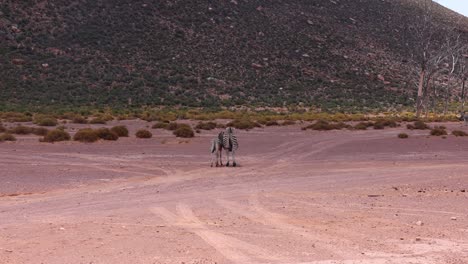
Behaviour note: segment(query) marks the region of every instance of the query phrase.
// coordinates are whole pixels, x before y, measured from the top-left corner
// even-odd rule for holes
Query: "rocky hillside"
[[[384,107],[413,104],[415,84],[409,81],[408,74],[413,65],[407,54],[402,34],[407,26],[403,21],[414,19],[418,11],[413,0],[199,0],[190,1],[170,0],[26,0],[22,1],[0,0],[0,105],[50,105],[67,106],[90,105],[100,106],[181,105],[193,106],[242,105],[248,104],[278,106],[302,103],[324,108]],[[439,6],[437,20],[441,23],[452,23],[462,17]]]

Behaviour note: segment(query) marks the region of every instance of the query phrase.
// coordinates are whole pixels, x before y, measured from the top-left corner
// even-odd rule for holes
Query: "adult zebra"
[[[224,136],[224,132],[220,132],[216,137],[212,139],[211,144],[210,150],[212,154],[211,165],[211,167],[213,167],[213,163],[216,162],[216,167],[221,166],[223,166],[222,159],[222,153]]]
[[[226,150],[227,162],[226,166],[229,167],[230,164],[229,155],[231,152],[233,163],[233,167],[237,166],[235,159],[235,153],[237,150],[239,145],[237,139],[237,138],[234,134],[234,129],[231,127],[227,127],[225,132],[223,134],[223,148]]]
[[[464,121],[464,124],[465,126],[468,125],[468,114],[467,116],[466,112],[462,111],[464,112],[460,112],[460,116],[459,120],[462,121]]]

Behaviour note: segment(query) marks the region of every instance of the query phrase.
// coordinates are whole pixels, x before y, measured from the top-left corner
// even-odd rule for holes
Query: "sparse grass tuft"
[[[126,126],[120,125],[122,126],[115,126],[110,129],[111,131],[120,137],[127,137],[129,136],[129,132]]]
[[[150,131],[143,129],[139,130],[138,130],[135,135],[138,138],[150,138],[152,137],[152,133]]]
[[[457,137],[463,137],[468,136],[468,133],[465,132],[460,130],[454,130],[453,132],[452,130],[452,135],[456,136]]]
[[[71,138],[68,132],[65,131],[60,129],[55,129],[48,132],[41,141],[44,142],[52,142],[67,141]]]

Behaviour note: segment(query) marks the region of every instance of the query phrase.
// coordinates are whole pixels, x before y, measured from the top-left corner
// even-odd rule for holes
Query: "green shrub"
[[[447,131],[445,129],[435,126],[437,127],[435,127],[431,130],[430,135],[435,136],[442,136],[447,135]]]
[[[12,134],[8,133],[3,133],[5,134],[1,134],[0,137],[0,142],[3,141],[16,141],[16,139]]]
[[[232,121],[227,124],[228,127],[233,127],[237,129],[242,129],[246,130],[251,129],[258,127],[261,127],[261,125],[248,119],[237,119]]]
[[[150,131],[143,129],[139,130],[138,130],[135,135],[138,138],[150,138],[152,137],[152,133]]]
[[[159,122],[155,123],[152,127],[154,129],[168,129],[169,125],[169,123],[163,122]]]
[[[468,136],[468,133],[465,132],[460,130],[454,130],[453,132],[452,130],[452,135],[456,136],[457,137],[463,137]]]
[[[83,142],[95,142],[100,139],[96,131],[90,128],[83,128],[85,129],[81,129],[74,134],[73,140]]]
[[[118,140],[119,136],[115,133],[110,130],[111,129],[105,128],[100,128],[95,130],[99,138],[105,140],[109,140],[113,141]]]
[[[33,123],[40,126],[56,126],[58,123],[57,119],[53,117],[47,116],[36,116],[34,119]]]
[[[10,129],[8,132],[12,134],[24,135],[31,134],[33,132],[33,128],[25,126],[20,125]]]
[[[202,130],[212,130],[216,128],[217,128],[217,123],[213,122],[202,122],[198,123],[195,127],[195,129]]]
[[[399,135],[398,133],[398,138],[405,139],[409,137],[408,134],[404,133],[400,133]]]
[[[194,136],[194,132],[192,128],[190,126],[186,125],[180,125],[173,133],[176,137],[189,138],[195,137]]]
[[[45,142],[51,142],[66,141],[70,140],[70,135],[66,131],[59,129],[53,129],[55,130],[50,130],[44,137],[42,141]]]
[[[49,130],[45,128],[33,128],[32,131],[33,134],[36,135],[41,136],[45,136],[48,132]]]
[[[129,132],[126,126],[120,125],[122,126],[115,126],[110,129],[111,131],[120,137],[127,137],[129,136]]]

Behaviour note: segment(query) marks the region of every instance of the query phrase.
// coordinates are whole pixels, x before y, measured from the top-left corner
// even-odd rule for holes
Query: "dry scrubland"
[[[112,120],[103,116],[67,118],[67,124],[60,116],[32,117],[28,120],[3,120],[1,131],[17,140],[0,142],[0,263],[227,263],[318,263],[362,263],[375,264],[384,263],[459,264],[468,263],[468,164],[466,160],[468,152],[468,128],[457,122],[428,123],[402,118],[358,118],[351,120],[324,118],[302,121],[292,118],[242,118],[196,121],[168,119],[140,120]],[[228,124],[241,128],[237,130],[240,146],[238,160],[241,166],[237,168],[209,168],[209,140]],[[52,144],[45,140],[52,130],[57,138],[70,139]]]

